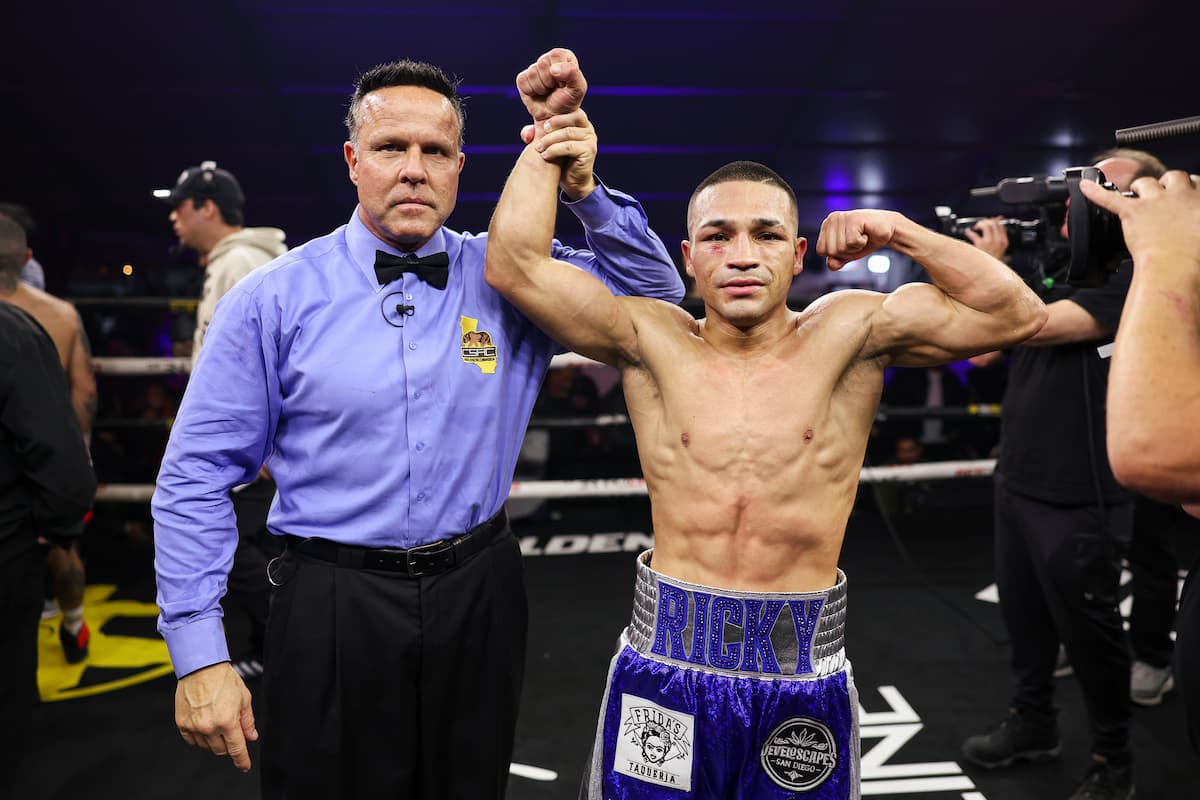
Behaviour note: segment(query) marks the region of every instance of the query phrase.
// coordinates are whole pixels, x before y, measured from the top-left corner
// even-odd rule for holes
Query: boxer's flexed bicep
[[[995,349],[977,341],[979,332],[986,328],[986,316],[958,304],[936,286],[922,283],[909,283],[899,287],[885,297],[871,320],[871,330],[864,351],[872,355],[885,354],[890,355],[890,362],[899,366],[928,366],[950,362]],[[990,342],[996,332],[989,332],[983,339]]]
[[[889,295],[875,295],[875,301],[863,309],[866,335],[862,340],[862,355],[873,358],[883,355],[896,355],[895,350],[921,344],[924,338],[923,320],[937,320],[928,330],[945,323],[945,295],[931,286],[928,291],[906,286]],[[840,270],[852,262],[865,259],[893,241],[901,218],[893,212],[869,209],[830,213],[821,226],[816,249],[818,255],[826,257],[829,270]],[[928,357],[935,359],[946,354],[931,352]]]
[[[887,356],[892,363],[909,366],[936,365],[1011,346],[1036,333],[1046,317],[1041,300],[1001,261],[966,242],[935,233],[892,211],[861,210],[831,214],[823,224],[816,251],[829,259],[830,268],[839,269],[852,260],[864,258],[882,247],[889,247],[924,267],[933,283],[906,283],[888,294],[869,319],[869,333],[862,353],[867,357]]]

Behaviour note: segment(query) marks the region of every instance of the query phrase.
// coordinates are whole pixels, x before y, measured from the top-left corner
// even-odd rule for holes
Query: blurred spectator
[[[549,369],[533,410],[533,417],[558,418],[595,417],[599,411],[599,393],[595,382],[575,365]],[[596,476],[594,462],[601,454],[601,435],[598,426],[578,426],[549,428],[550,436],[545,475],[551,479],[587,478]]]
[[[967,373],[968,402],[983,405],[1001,405],[1007,385],[1008,367],[1004,353],[998,351],[971,360],[971,368]],[[1000,433],[999,417],[982,416],[973,420],[971,426],[964,431],[965,439],[973,458],[995,458],[998,453]]]
[[[139,418],[146,420],[160,420],[167,421],[174,418],[176,409],[175,404],[171,399],[162,384],[157,381],[146,384],[141,397]]]
[[[38,625],[42,607],[45,555],[37,545],[41,536],[63,547],[81,535],[83,517],[93,498],[95,483],[54,343],[33,317],[12,305],[0,301],[0,654],[0,798],[11,797],[11,784],[24,744],[24,729],[37,695],[36,682]],[[1,274],[15,278],[24,259],[0,242]]]
[[[609,477],[638,478],[643,477],[632,425],[628,424],[610,426],[604,429],[604,442],[608,456],[606,468],[603,474]],[[620,415],[629,416],[622,382],[618,379],[600,401],[600,414],[605,415]]]
[[[932,416],[921,417],[897,417],[885,420],[877,426],[881,440],[887,444],[889,455],[886,460],[896,463],[911,463],[921,460],[941,460],[963,456],[961,438],[962,420]],[[967,391],[955,372],[945,366],[923,368],[897,368],[890,370],[881,397],[881,406],[899,408],[935,408],[965,406],[967,399]]]
[[[20,265],[28,262],[32,255],[24,229],[8,217],[0,217],[0,299],[22,309],[35,319],[49,335],[58,353],[60,366],[65,374],[82,442],[88,448],[97,402],[97,394],[89,343],[80,318],[73,305],[19,281]],[[51,546],[47,556],[55,600],[62,615],[59,636],[67,662],[76,663],[86,658],[89,648],[90,632],[84,619],[85,568],[76,543],[73,539],[67,547]]]
[[[32,215],[25,206],[14,203],[0,203],[0,214],[5,216],[14,221],[24,230],[27,241],[31,239],[36,231],[36,223]],[[34,257],[31,250],[20,269],[20,281],[39,290],[45,290],[45,276],[43,267]]]

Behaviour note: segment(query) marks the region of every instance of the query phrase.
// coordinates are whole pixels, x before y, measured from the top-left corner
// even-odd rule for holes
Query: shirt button
[[[417,349],[417,344],[414,342],[410,342],[408,346],[410,350],[413,350]]]
[[[406,294],[406,298],[407,300],[411,300],[413,299],[413,295],[411,294]]]
[[[415,445],[415,449],[419,452],[424,450],[425,449],[425,445],[423,442],[419,442]]]
[[[417,501],[422,502],[426,499],[426,496],[424,492],[420,492],[422,493],[418,493],[416,497]]]
[[[422,391],[418,390],[414,392],[413,397],[415,399],[419,399],[422,395]]]

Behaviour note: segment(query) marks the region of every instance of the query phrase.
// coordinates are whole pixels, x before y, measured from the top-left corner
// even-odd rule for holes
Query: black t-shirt
[[[1050,502],[1069,504],[1093,504],[1097,502],[1097,479],[1105,503],[1131,501],[1134,495],[1115,482],[1107,458],[1105,417],[1108,360],[1100,358],[1096,349],[1112,339],[1041,347],[1027,346],[1014,348],[1010,362],[1008,385],[1003,403],[1000,457],[997,470],[1010,490]],[[1080,289],[1057,287],[1042,294],[1046,304],[1069,299],[1080,306],[1108,330],[1115,333],[1131,278],[1132,264],[1126,260],[1103,287]]]

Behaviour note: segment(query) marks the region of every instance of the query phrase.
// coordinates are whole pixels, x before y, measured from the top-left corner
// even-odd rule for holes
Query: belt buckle
[[[451,538],[407,549],[406,566],[409,575],[415,577],[425,576],[442,570],[446,567],[453,565],[454,560],[453,556],[454,542]],[[449,553],[449,559],[442,560]],[[417,561],[427,561],[422,565]]]

